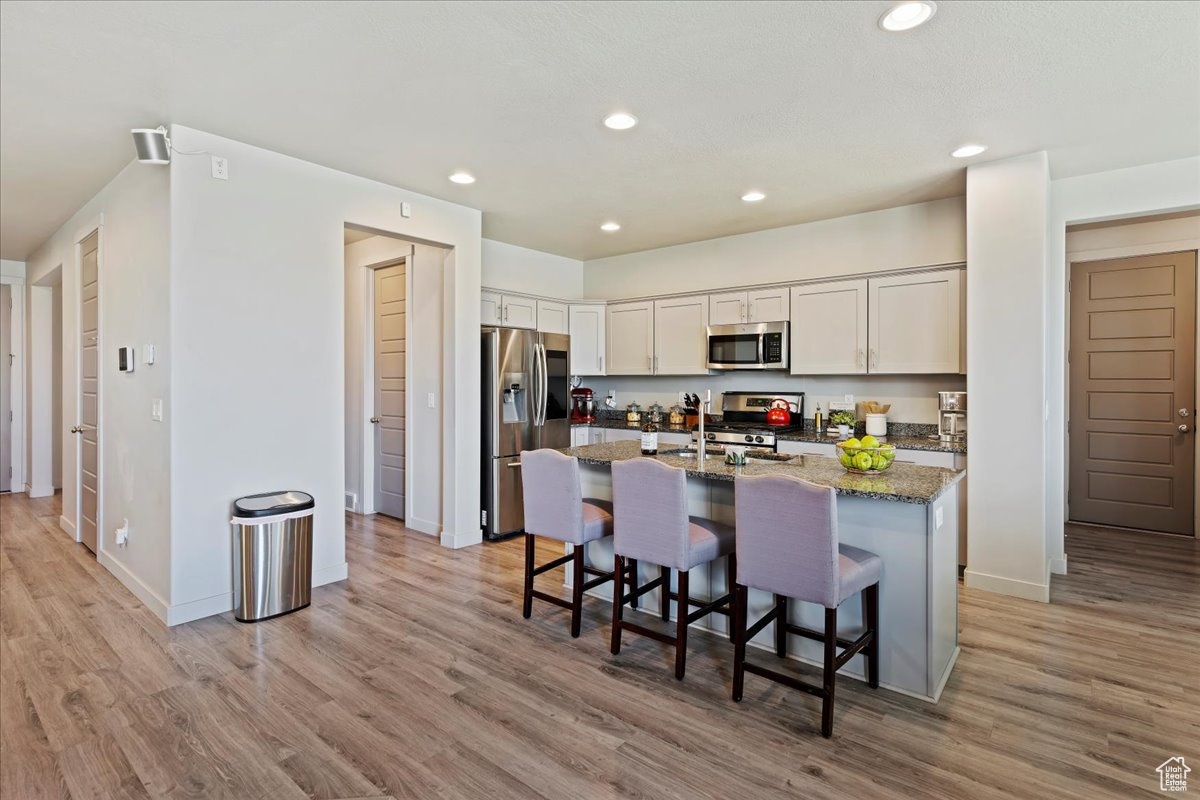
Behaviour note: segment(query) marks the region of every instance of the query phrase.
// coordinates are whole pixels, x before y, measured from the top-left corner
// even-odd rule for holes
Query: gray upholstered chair
[[[822,735],[831,737],[836,672],[854,656],[864,651],[870,687],[878,688],[878,593],[882,563],[880,557],[859,548],[839,543],[835,490],[788,476],[738,477],[735,484],[737,539],[737,579],[735,587],[733,634],[735,649],[732,700],[741,701],[746,671],[822,698]],[[824,642],[823,682],[820,688],[746,661],[746,643],[774,620],[776,655],[785,656],[788,633]],[[845,599],[862,591],[865,632],[853,642],[837,638],[837,608]],[[788,597],[819,604],[825,607],[825,625],[822,633],[788,623]],[[775,594],[773,609],[755,624],[747,626],[748,591],[750,587]]]
[[[735,564],[733,528],[687,514],[685,470],[667,466],[653,459],[637,458],[612,464],[614,511],[614,547],[616,580],[614,596],[611,653],[620,653],[622,631],[627,630],[675,646],[675,677],[682,680],[685,670],[688,625],[713,612],[729,613]],[[666,622],[669,618],[670,599],[678,601],[675,637],[623,620],[623,606],[655,588],[660,588],[660,617]],[[689,594],[688,569],[725,556],[729,558],[729,593],[711,602],[694,601]],[[633,559],[660,565],[660,576],[639,588],[635,585],[626,594],[624,576],[626,563]],[[670,575],[672,569],[678,570],[677,593],[670,592]],[[701,606],[692,612],[691,606]]]
[[[525,529],[525,565],[523,603],[523,615],[527,620],[532,614],[532,599],[536,598],[571,610],[571,637],[580,636],[583,592],[613,578],[613,574],[585,565],[586,543],[611,535],[613,529],[612,506],[608,501],[582,498],[578,460],[549,449],[521,452]],[[570,601],[533,589],[535,576],[564,565],[573,561],[572,597]],[[537,535],[574,545],[572,553],[540,566],[534,565]],[[587,575],[595,576],[591,581],[586,580]]]

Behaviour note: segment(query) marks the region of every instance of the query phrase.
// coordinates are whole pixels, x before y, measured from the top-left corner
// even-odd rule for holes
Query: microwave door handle
[[[764,365],[764,359],[765,355],[764,350],[764,346],[765,334],[759,334],[757,337],[757,365]]]

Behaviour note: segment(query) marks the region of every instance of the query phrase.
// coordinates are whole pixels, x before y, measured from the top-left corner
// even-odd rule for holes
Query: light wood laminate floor
[[[581,639],[568,638],[566,611],[536,603],[531,621],[520,618],[520,541],[450,551],[388,519],[348,516],[349,581],[317,589],[310,609],[257,625],[238,624],[227,614],[168,630],[86,552],[58,529],[58,503],[16,496],[0,497],[0,795],[4,798],[282,798],[673,798],[1151,797],[1159,794],[1155,766],[1182,754],[1200,777],[1200,554],[1193,539],[1074,529],[1068,540],[1071,575],[1055,579],[1050,606],[961,589],[962,656],[938,706],[841,679],[833,739],[819,736],[817,700],[750,676],[741,705],[729,701],[731,651],[727,641],[700,633],[693,635],[686,682],[675,682],[667,648],[633,636],[616,659],[607,653],[609,605],[589,600]]]

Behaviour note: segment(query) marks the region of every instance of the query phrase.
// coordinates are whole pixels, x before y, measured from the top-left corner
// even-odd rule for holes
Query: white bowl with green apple
[[[872,475],[880,474],[890,468],[895,458],[895,446],[881,443],[873,435],[866,435],[860,439],[854,438],[836,443],[839,461],[847,471],[855,474]]]

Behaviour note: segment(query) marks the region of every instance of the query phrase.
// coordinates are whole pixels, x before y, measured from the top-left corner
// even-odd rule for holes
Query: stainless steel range
[[[735,445],[754,450],[776,451],[778,434],[802,431],[804,418],[804,393],[725,392],[722,396],[722,421],[708,423],[705,427],[705,439],[710,448],[723,449],[724,446]],[[772,401],[782,399],[788,403],[791,415],[790,422],[784,425],[772,425],[767,423],[767,415]],[[694,428],[691,436],[693,445],[697,446],[700,431]]]

